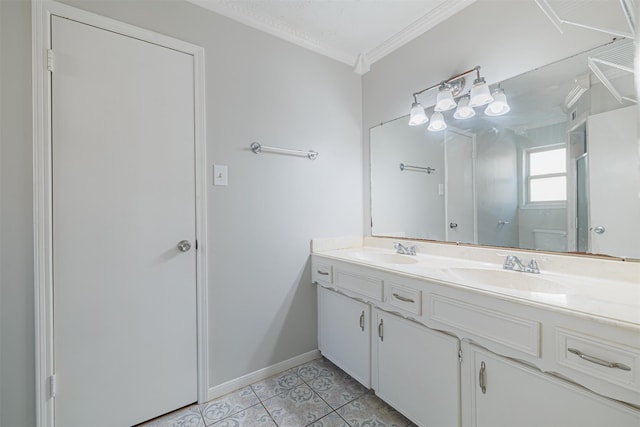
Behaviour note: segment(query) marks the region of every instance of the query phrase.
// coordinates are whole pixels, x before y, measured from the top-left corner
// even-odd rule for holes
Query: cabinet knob
[[[360,327],[363,332],[364,332],[365,326],[365,314],[364,310],[363,310],[360,317]]]
[[[383,319],[380,319],[380,321],[378,327],[378,335],[381,341],[385,340],[384,339],[383,332]]]

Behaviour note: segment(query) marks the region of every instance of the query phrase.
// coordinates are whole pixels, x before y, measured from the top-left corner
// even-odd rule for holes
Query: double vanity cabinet
[[[312,278],[318,289],[318,342],[322,354],[419,426],[427,427],[436,426],[640,426],[640,336],[637,329],[558,309],[539,303],[474,287],[472,273],[465,284],[456,283],[442,268],[431,268],[427,259],[420,275],[402,268],[405,258],[393,260],[394,254],[382,254],[378,258],[393,262],[376,262],[372,254],[364,262],[356,252],[326,251],[312,254]],[[515,282],[525,273],[510,272]],[[558,294],[549,294],[541,298],[563,298]]]

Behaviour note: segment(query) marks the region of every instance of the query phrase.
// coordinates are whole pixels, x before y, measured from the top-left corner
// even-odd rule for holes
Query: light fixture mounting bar
[[[479,73],[481,66],[477,66],[473,68],[453,76],[436,84],[430,86],[426,88],[419,91],[413,93],[414,100],[417,102],[417,96],[427,91],[455,81],[460,79],[474,72],[476,72],[479,79],[480,75]],[[463,89],[460,87],[460,91]]]

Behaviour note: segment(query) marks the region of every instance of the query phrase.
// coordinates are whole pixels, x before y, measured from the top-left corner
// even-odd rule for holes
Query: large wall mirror
[[[634,46],[631,40],[622,39],[501,82],[511,109],[506,115],[489,117],[479,108],[474,118],[459,120],[453,117],[454,110],[443,113],[448,126],[444,131],[430,132],[426,126],[408,126],[408,115],[370,129],[372,235],[411,238],[547,251],[597,254],[640,260],[640,169],[638,135],[638,114],[633,69]]]

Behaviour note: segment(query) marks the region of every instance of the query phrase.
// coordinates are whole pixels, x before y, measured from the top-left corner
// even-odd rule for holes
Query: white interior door
[[[475,151],[474,136],[452,130],[448,130],[446,134],[445,153],[446,161],[445,202],[446,210],[446,240],[451,241],[469,243],[477,243],[475,193],[475,169],[474,165]]]
[[[53,16],[51,41],[56,63],[52,76],[52,145],[54,366],[56,376],[55,421],[59,426],[122,426],[135,424],[197,401],[197,384],[194,123],[194,56],[95,27]],[[185,239],[195,246],[183,253],[176,245]]]
[[[640,192],[640,173],[638,162],[637,106],[635,105],[587,117],[587,148],[589,161],[588,174],[589,202],[590,252],[598,254],[606,254],[615,256],[640,258]]]

